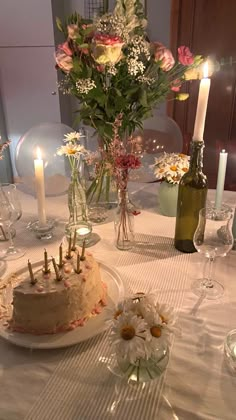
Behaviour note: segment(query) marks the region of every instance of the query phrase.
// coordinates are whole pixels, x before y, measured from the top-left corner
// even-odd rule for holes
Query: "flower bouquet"
[[[183,175],[188,171],[189,167],[189,156],[179,153],[180,154],[172,153],[165,153],[158,158],[155,158],[155,164],[153,165],[154,171],[156,178],[162,181],[159,190],[159,200],[160,210],[163,215],[172,217],[176,216],[179,183]]]
[[[144,16],[143,6],[139,0],[117,0],[113,13],[109,13],[97,18],[92,22],[84,19],[76,13],[70,16],[64,24],[57,18],[57,25],[65,38],[65,42],[59,45],[55,54],[56,63],[63,76],[59,86],[63,93],[73,95],[78,99],[79,107],[76,123],[82,122],[86,125],[93,127],[98,136],[102,152],[101,162],[105,162],[107,146],[112,142],[114,123],[119,114],[123,116],[119,128],[119,135],[122,140],[129,136],[138,128],[142,128],[143,121],[152,114],[152,109],[165,100],[171,92],[178,91],[185,80],[186,71],[200,64],[201,56],[194,57],[188,47],[182,46],[178,48],[178,56],[175,60],[170,50],[159,42],[150,42],[147,36],[146,29],[147,22]],[[108,167],[101,165],[102,169],[99,174],[100,179]],[[99,188],[99,182],[94,182],[94,188]],[[93,193],[91,188],[89,194]]]
[[[170,335],[177,330],[176,325],[176,317],[173,308],[165,304],[158,303],[156,294],[147,294],[139,293],[131,297],[126,299],[121,303],[117,307],[113,313],[113,317],[111,329],[110,340],[114,350],[117,363],[117,369],[113,372],[126,377],[128,382],[146,382],[154,379],[162,373],[166,367],[168,362],[169,346]]]
[[[155,158],[154,171],[156,178],[171,184],[179,184],[180,180],[185,173],[188,172],[189,166],[189,156],[181,153],[175,154],[177,153],[164,153],[164,154],[157,158]]]

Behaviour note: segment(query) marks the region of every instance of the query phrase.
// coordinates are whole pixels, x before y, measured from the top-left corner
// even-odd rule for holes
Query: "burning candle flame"
[[[208,62],[206,61],[203,66],[203,76],[204,78],[208,78]]]
[[[39,147],[37,147],[36,152],[37,159],[41,160],[42,159],[42,155],[41,151]]]

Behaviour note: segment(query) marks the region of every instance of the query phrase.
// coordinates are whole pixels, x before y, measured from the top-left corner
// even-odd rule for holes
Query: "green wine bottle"
[[[182,176],[179,186],[176,221],[174,245],[180,252],[191,253],[196,252],[193,242],[193,236],[198,224],[199,213],[200,209],[205,207],[208,188],[207,177],[202,173],[203,159],[203,155],[204,141],[192,141],[192,150],[190,162],[189,171]]]

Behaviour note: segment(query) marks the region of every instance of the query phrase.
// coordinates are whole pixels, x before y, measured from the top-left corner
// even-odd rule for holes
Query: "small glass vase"
[[[131,385],[137,385],[141,383],[146,383],[156,379],[162,375],[166,368],[169,360],[169,348],[167,343],[162,342],[153,352],[148,359],[138,359],[135,363],[131,363],[127,358],[119,356],[116,353],[112,355],[108,368],[112,373],[121,378],[127,383]]]
[[[175,217],[177,212],[177,207],[178,193],[179,185],[177,184],[172,184],[165,181],[164,181],[160,183],[158,195],[159,201],[159,208],[162,215],[170,217]]]
[[[117,248],[121,250],[129,250],[133,248],[134,244],[134,205],[130,202],[127,189],[122,189],[118,191],[118,203],[115,214],[115,222],[114,220],[115,228],[115,243]]]
[[[102,223],[108,218],[109,210],[115,207],[117,203],[117,188],[114,179],[107,170],[101,168],[101,172],[98,177],[89,182],[90,184],[87,190],[87,197],[89,220],[93,223]]]
[[[113,170],[108,149],[108,142],[99,136],[97,140],[99,148],[95,158],[95,160],[86,160],[85,165],[86,193],[89,216],[89,220],[94,224],[104,223],[109,218],[109,210],[117,206],[117,184],[113,174]],[[87,142],[87,149],[93,151],[94,151],[94,138],[90,142],[90,138],[88,135]]]
[[[76,243],[81,245],[85,239],[88,243],[92,230],[92,226],[88,219],[88,209],[86,199],[86,194],[80,178],[80,175],[76,167],[72,172],[71,177],[71,181],[69,185],[68,192],[69,221],[68,222],[65,229],[67,237],[74,236],[76,230]]]

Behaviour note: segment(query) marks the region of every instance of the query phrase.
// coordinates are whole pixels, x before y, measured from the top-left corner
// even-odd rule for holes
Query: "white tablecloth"
[[[236,252],[232,251],[227,257],[216,262],[215,269],[215,276],[225,287],[225,294],[222,299],[215,301],[200,301],[190,290],[191,281],[201,275],[202,263],[198,254],[180,254],[173,246],[175,219],[158,215],[157,202],[157,184],[139,185],[132,184],[132,200],[145,208],[135,220],[137,244],[132,252],[117,251],[113,243],[113,222],[94,227],[94,231],[102,238],[91,250],[96,258],[104,260],[117,269],[121,275],[126,287],[134,292],[159,289],[160,299],[174,305],[179,313],[179,322],[183,335],[174,339],[168,368],[160,380],[142,390],[123,386],[107,368],[107,359],[111,354],[106,332],[87,341],[67,349],[39,351],[16,347],[1,339],[0,345],[0,420],[19,420],[24,419],[43,420],[129,419],[184,419],[235,419],[236,401],[234,395],[236,377],[229,370],[225,362],[223,351],[223,343],[226,333],[231,329],[236,327],[236,284],[235,280]],[[45,243],[37,240],[32,232],[26,230],[26,224],[34,219],[36,214],[36,200],[21,193],[24,215],[17,227],[16,245],[23,245],[27,247],[27,254],[22,258],[1,267],[2,271],[6,269],[4,275],[26,264],[28,257],[33,261],[42,259],[42,253]],[[66,196],[47,199],[47,212],[49,216],[59,218],[53,239],[47,242],[46,246],[49,253],[55,253],[61,241],[67,216]],[[233,206],[236,202],[236,194],[225,191],[225,201]],[[209,199],[213,198],[213,192],[209,192]]]

